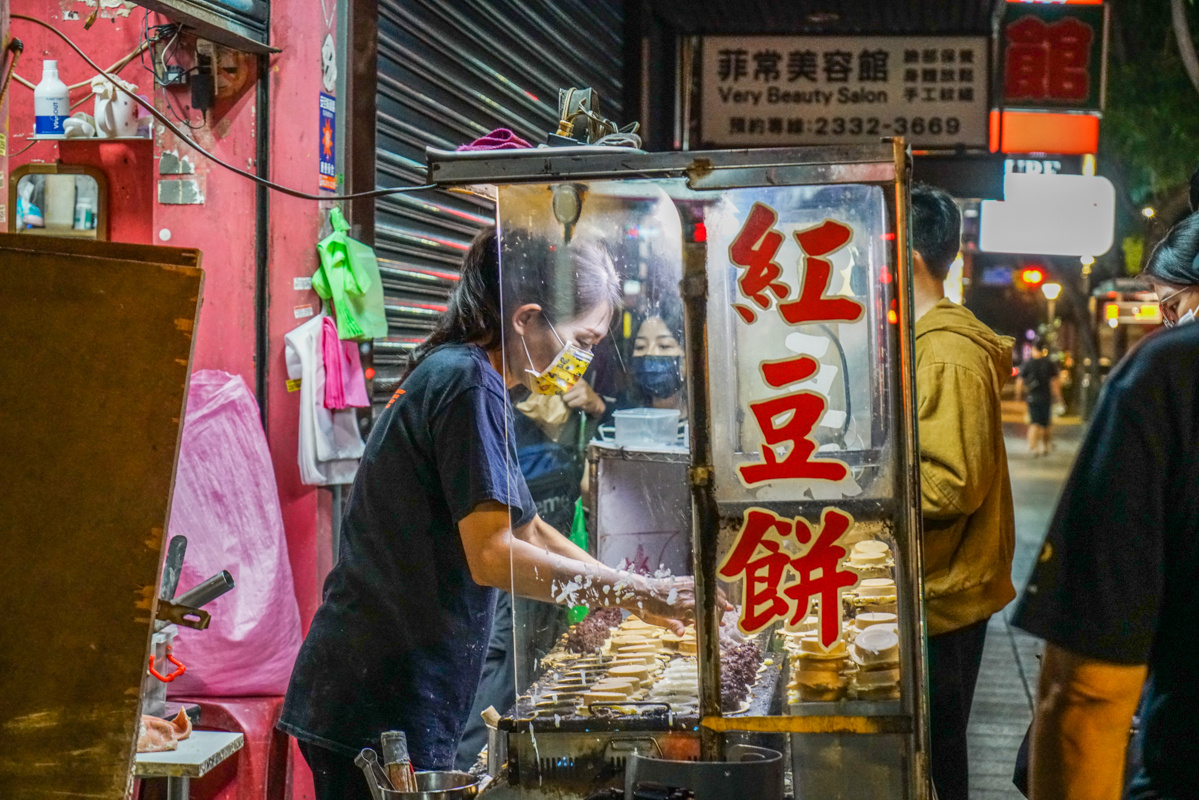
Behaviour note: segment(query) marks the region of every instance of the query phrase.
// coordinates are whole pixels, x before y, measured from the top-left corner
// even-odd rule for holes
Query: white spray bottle
[[[62,136],[64,132],[64,122],[70,115],[70,108],[68,88],[59,78],[56,60],[44,60],[43,65],[43,78],[35,89],[35,136]]]

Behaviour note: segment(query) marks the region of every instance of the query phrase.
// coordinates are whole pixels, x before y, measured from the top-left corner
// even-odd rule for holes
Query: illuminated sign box
[[[1009,174],[1004,178],[1004,201],[982,201],[981,208],[979,247],[983,252],[994,252],[1073,256],[1100,256],[1110,249],[1114,241],[1115,193],[1110,182],[1103,177],[1035,174]]]
[[[702,39],[700,71],[701,141],[721,147],[766,147],[800,145],[874,144],[882,137],[901,136],[918,148],[984,148],[988,141],[987,116],[990,103],[988,80],[989,41],[983,36],[709,36]]]
[[[1009,3],[1005,7],[1001,33],[1002,47],[1002,98],[1004,107],[1066,109],[1098,111],[1102,108],[1104,92],[1107,13],[1104,5],[1081,7],[1065,4],[1027,4]]]
[[[1078,155],[1097,153],[1099,132],[1099,117],[1092,114],[1078,113],[1029,112],[1005,110],[1001,112],[993,110],[990,114],[990,148],[992,152],[1015,153],[1048,153]]]

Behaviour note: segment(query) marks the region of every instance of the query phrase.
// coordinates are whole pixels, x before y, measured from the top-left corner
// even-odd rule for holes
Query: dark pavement
[[[980,677],[973,706],[969,731],[971,800],[1005,800],[1022,797],[1011,782],[1015,755],[1030,722],[1039,664],[1040,641],[1011,626],[1008,621],[1011,605],[990,622]],[[1023,420],[1023,404],[1005,403],[1005,432],[1015,511],[1016,537],[1013,577],[1018,593],[1026,584],[1084,429],[1076,420],[1066,419],[1055,426],[1055,451],[1046,457],[1034,458],[1028,455]]]

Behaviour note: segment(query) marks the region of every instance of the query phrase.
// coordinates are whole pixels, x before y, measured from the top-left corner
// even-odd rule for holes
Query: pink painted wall
[[[255,266],[256,205],[254,184],[208,161],[159,125],[153,143],[41,142],[9,160],[8,169],[33,161],[96,165],[105,171],[109,183],[110,239],[200,248],[207,278],[192,368],[219,369],[241,375],[252,389],[255,385]],[[301,485],[296,461],[299,392],[287,392],[283,335],[305,320],[296,316],[296,306],[320,307],[312,290],[295,290],[292,279],[311,275],[317,266],[315,250],[328,205],[271,193],[268,220],[268,352],[266,409],[266,433],[274,463],[297,595],[305,630],[319,602],[321,585],[331,563],[331,505],[329,492]],[[337,0],[272,0],[272,43],[283,51],[271,57],[266,79],[270,92],[268,130],[270,179],[312,194],[318,190],[318,101],[321,90],[321,44],[332,27]],[[12,10],[50,22],[70,37],[104,68],[135,49],[141,38],[143,8],[107,12],[86,32],[82,21],[92,10],[81,0],[0,0],[11,3]],[[191,135],[222,159],[253,172],[256,168],[256,71],[253,59],[244,59],[229,97],[219,100],[205,125],[193,111],[191,121],[203,126]],[[70,84],[91,79],[93,71],[47,30],[15,19],[11,31],[26,45],[18,73],[37,84],[43,58],[58,58],[63,81]],[[158,166],[164,151],[189,157],[205,201],[198,205],[168,205],[157,203]],[[33,127],[31,90],[12,85],[9,153],[25,147]],[[136,59],[120,73],[164,111],[168,99]],[[311,798],[311,779],[301,764],[291,776],[291,797]],[[172,98],[177,110],[190,100],[186,88]],[[184,38],[179,49],[185,64],[191,43]],[[150,25],[168,21],[151,13]],[[79,89],[71,98],[83,98],[88,91]],[[90,100],[80,107],[90,112]]]
[[[200,248],[207,280],[193,363],[194,369],[219,369],[241,375],[252,388],[255,384],[255,186],[205,158],[157,124],[154,142],[39,142],[10,160],[9,170],[28,162],[61,162],[100,166],[108,180],[111,240]],[[329,500],[315,489],[300,485],[296,457],[299,394],[286,392],[283,335],[304,320],[296,317],[296,306],[320,307],[313,291],[293,289],[293,277],[310,276],[316,267],[315,248],[328,205],[271,193],[269,209],[269,352],[266,432],[274,459],[302,615],[306,625],[319,602],[320,587],[329,564]],[[318,187],[318,100],[321,84],[321,44],[331,27],[336,1],[274,0],[273,44],[283,51],[271,57],[267,77],[270,92],[269,165],[272,181],[315,194]],[[48,21],[74,40],[97,64],[107,67],[134,49],[141,40],[144,9],[105,11],[89,31],[82,24],[91,9],[83,0],[11,0],[13,11]],[[241,58],[230,96],[220,99],[204,125],[198,112],[187,115],[197,130],[190,135],[220,158],[250,172],[256,170],[256,68],[254,59]],[[37,84],[43,58],[57,58],[63,80],[69,84],[90,80],[94,72],[49,31],[16,19],[12,31],[26,46],[18,73]],[[197,181],[205,201],[198,205],[170,205],[157,203],[158,163],[165,151],[188,157],[196,172],[183,178]],[[170,104],[179,113],[190,99],[187,89],[153,89],[153,79],[137,58],[120,72],[162,111]],[[14,83],[12,90],[9,153],[27,146],[32,128],[32,91]],[[192,43],[184,36],[177,52],[187,66]],[[149,25],[165,23],[166,19],[150,13]],[[88,89],[73,91],[72,100],[85,98]],[[77,110],[91,111],[90,99]]]
[[[298,393],[287,392],[283,335],[305,320],[296,318],[296,306],[319,309],[319,298],[310,290],[295,290],[293,278],[311,276],[317,265],[315,247],[325,215],[318,203],[273,193],[270,199],[270,359],[267,366],[268,439],[275,457],[285,525],[289,530],[308,524],[309,519],[322,518],[321,537],[290,537],[291,559],[305,628],[319,603],[325,571],[320,555],[330,552],[328,510],[320,514],[317,493],[299,483],[295,439],[299,416]],[[271,101],[270,166],[272,180],[305,192],[318,193],[318,146],[319,95],[322,90],[321,70],[321,45],[327,30],[323,11],[334,8],[334,1],[293,0],[273,5],[272,44],[284,51],[274,59],[268,77]]]
[[[25,152],[10,159],[9,170],[28,162],[87,164],[102,168],[109,184],[109,237],[116,241],[165,244],[202,249],[206,277],[204,303],[199,323],[193,365],[194,369],[220,369],[241,375],[252,388],[254,384],[254,186],[199,157],[162,126],[156,126],[155,142],[36,142]],[[135,6],[128,16],[105,14],[87,31],[82,23],[91,9],[81,0],[12,0],[12,10],[52,23],[82,48],[97,63],[106,68],[133,50],[141,40],[144,10]],[[245,167],[254,153],[254,93],[249,90],[233,104],[218,105],[205,128],[193,134],[220,158]],[[42,59],[53,58],[59,62],[60,77],[69,85],[89,80],[96,73],[52,33],[22,20],[13,20],[12,32],[26,44],[17,74],[36,84],[41,79]],[[196,166],[196,179],[206,197],[203,205],[164,205],[156,202],[158,162],[164,149],[187,154]],[[25,147],[33,127],[31,91],[15,83],[11,90],[10,153]],[[166,91],[153,89],[153,78],[136,58],[119,73],[162,111],[166,106]],[[190,98],[186,90],[172,90],[174,106],[179,109]],[[72,101],[88,97],[88,88],[71,92]],[[75,110],[91,112],[94,104],[89,99]],[[155,14],[149,14],[150,25],[167,22]],[[187,51],[186,40],[179,49]]]

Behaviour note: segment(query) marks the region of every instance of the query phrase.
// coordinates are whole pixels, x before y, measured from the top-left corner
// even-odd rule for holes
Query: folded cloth
[[[483,151],[505,149],[529,149],[533,146],[518,136],[510,130],[505,128],[498,128],[469,144],[458,146],[457,151],[464,152]]]
[[[357,343],[352,341],[343,341],[339,338],[336,324],[327,315],[322,322],[322,353],[326,375],[324,401],[325,409],[338,410],[354,407],[364,408],[370,405],[365,386],[365,379],[358,352]]]

